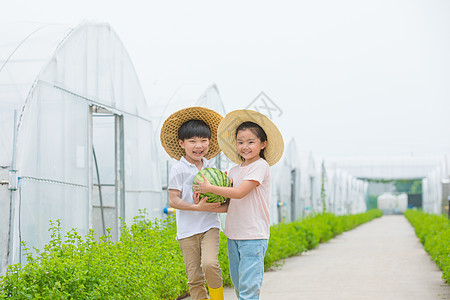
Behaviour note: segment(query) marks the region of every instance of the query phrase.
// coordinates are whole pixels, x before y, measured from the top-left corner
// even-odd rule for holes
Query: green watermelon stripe
[[[214,181],[215,179],[214,185],[219,186],[224,186],[220,183],[222,183],[221,176],[220,176],[222,172],[219,170],[215,168],[209,168],[208,172],[213,179],[214,177]],[[225,198],[221,196],[217,195],[219,201],[222,202],[224,202]]]
[[[224,185],[223,176],[223,172],[217,169],[216,168],[215,173],[219,179],[220,186],[224,186],[223,183]]]
[[[220,174],[221,181],[221,185],[225,187],[228,187],[227,182],[227,176],[224,172],[220,171],[219,176]]]
[[[221,174],[222,172],[221,171],[217,169],[213,169],[214,171],[215,176],[218,178],[218,182],[217,182],[219,186],[223,186],[223,181],[221,177],[222,177]]]
[[[223,172],[222,173],[224,184],[224,186],[229,187],[230,185],[230,181],[228,177],[228,175]]]
[[[225,173],[224,175],[225,183],[226,185],[224,186],[230,187],[231,186],[231,182],[229,178]]]
[[[229,180],[227,174],[223,173],[222,174],[223,178],[224,186],[229,187]]]
[[[228,177],[224,172],[220,171],[220,175],[223,188],[224,187],[229,187],[230,185],[229,186],[229,181]]]
[[[217,173],[216,173],[214,168],[206,168],[205,171],[210,177],[214,179],[214,180],[215,181],[210,183],[217,186],[220,184],[220,179],[217,175]]]

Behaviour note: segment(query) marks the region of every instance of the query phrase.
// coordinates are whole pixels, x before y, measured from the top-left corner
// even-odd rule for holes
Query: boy
[[[222,275],[218,260],[220,220],[217,212],[226,212],[226,206],[219,203],[207,203],[205,198],[194,202],[192,187],[193,180],[198,171],[204,168],[213,167],[209,159],[214,158],[220,151],[217,140],[217,128],[222,118],[219,114],[212,110],[201,107],[191,107],[175,112],[165,121],[161,130],[161,142],[167,153],[173,158],[179,160],[171,169],[169,177],[169,200],[170,206],[176,209],[177,238],[183,257],[191,295],[192,299],[207,299],[207,293],[204,282],[206,278],[209,288],[211,299],[223,299]]]

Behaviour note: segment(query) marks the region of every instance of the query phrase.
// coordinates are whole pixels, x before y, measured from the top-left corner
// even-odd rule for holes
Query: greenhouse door
[[[291,187],[291,193],[290,197],[291,205],[291,222],[295,221],[297,219],[296,198],[296,187],[297,189],[296,182],[296,171],[297,170],[293,169],[291,171],[291,183],[290,181]]]
[[[123,183],[123,121],[122,117],[106,109],[95,106],[91,106],[92,127],[92,193],[92,227],[98,236],[106,234],[108,227],[114,241],[118,240],[120,225],[119,218],[124,216],[123,199],[124,192]]]
[[[310,176],[310,204],[307,208],[307,209],[312,210],[314,209],[316,204],[314,203],[315,197],[315,178],[312,176]]]

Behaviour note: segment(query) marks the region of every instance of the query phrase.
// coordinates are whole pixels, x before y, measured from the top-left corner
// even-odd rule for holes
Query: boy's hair
[[[242,130],[249,130],[262,142],[268,141],[267,140],[267,136],[264,130],[257,124],[253,122],[248,121],[239,125],[236,129],[235,136],[237,137],[238,132]],[[260,150],[260,154],[259,154],[261,158],[265,159],[264,152],[265,148]],[[244,160],[242,156],[241,158],[243,160]]]
[[[183,141],[194,137],[206,138],[211,139],[211,132],[210,128],[205,122],[201,120],[197,120],[193,119],[185,122],[181,125],[178,131],[178,139]]]

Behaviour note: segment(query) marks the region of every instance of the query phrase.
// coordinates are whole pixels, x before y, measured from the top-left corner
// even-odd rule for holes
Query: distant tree
[[[395,180],[394,183],[395,188],[398,193],[408,193],[410,190],[411,186],[412,186],[414,181],[410,180]]]
[[[422,180],[415,180],[411,187],[409,191],[409,194],[422,194]]]
[[[395,180],[394,183],[397,192],[400,193],[417,194],[421,194],[422,192],[422,180],[418,179],[420,180]]]
[[[370,209],[374,209],[378,208],[377,199],[378,201],[378,195],[369,195],[368,208],[367,207],[368,211]]]

